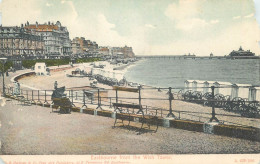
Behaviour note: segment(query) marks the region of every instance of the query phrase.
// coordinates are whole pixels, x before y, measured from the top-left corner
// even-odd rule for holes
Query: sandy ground
[[[5,107],[0,107],[0,113],[1,127],[0,131],[1,145],[0,154],[21,154],[25,155],[44,154],[170,154],[191,153],[195,154],[208,153],[260,153],[260,143],[246,140],[207,134],[182,130],[171,128],[166,128],[160,127],[156,133],[143,133],[138,135],[137,131],[119,127],[112,129],[114,119],[78,113],[65,114],[51,113],[51,108],[46,108],[38,106],[24,106],[14,100],[9,100]]]
[[[66,73],[70,74],[72,70],[76,69],[75,67],[70,69],[62,71],[55,72],[51,72],[51,76],[33,76],[24,78],[19,81],[23,88],[27,89],[29,88],[24,86],[30,86],[29,89],[50,90],[54,89],[54,82],[57,81],[59,87],[64,86],[67,88],[74,88],[74,98],[77,92],[78,100],[73,100],[77,106],[81,107],[83,102],[82,97],[82,90],[74,87],[90,86],[90,83],[87,77],[85,78],[66,77]],[[177,118],[186,119],[204,122],[209,121],[211,116],[212,107],[206,107],[200,104],[191,103],[177,100],[172,101],[172,105],[173,112]],[[169,112],[169,100],[154,100],[157,99],[168,99],[167,91],[159,92],[153,89],[149,89],[149,87],[145,87],[141,92],[141,97],[144,98],[142,101],[143,108],[145,108],[145,110],[148,105],[148,113],[151,112],[158,115],[165,117]],[[222,109],[216,108],[217,117],[222,123],[257,127],[260,128],[260,119],[247,118],[243,117],[239,117],[240,115],[225,111]],[[135,93],[119,91],[118,94],[119,98],[118,102],[138,103],[138,93]],[[108,105],[102,108],[108,110],[114,110],[108,107],[110,104],[110,99],[102,98],[102,105]],[[115,91],[109,90],[107,96],[111,97],[111,103],[115,102]],[[111,87],[106,85],[98,84],[98,87],[109,89],[111,89]],[[47,93],[49,96],[46,98],[50,100],[50,96],[52,92]],[[145,99],[147,98],[154,98],[153,100]],[[97,106],[88,105],[94,108]],[[29,93],[29,99],[31,96],[29,91]],[[97,103],[96,98],[94,103]],[[37,92],[33,94],[36,96]],[[68,91],[66,95],[69,95]],[[174,98],[177,98],[176,94]],[[126,99],[130,97],[132,99]],[[86,102],[90,104],[90,101]],[[43,92],[39,94],[44,94]],[[159,109],[156,111],[155,109]]]

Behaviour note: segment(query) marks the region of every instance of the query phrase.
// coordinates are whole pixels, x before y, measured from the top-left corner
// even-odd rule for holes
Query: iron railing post
[[[109,108],[112,108],[111,96],[110,98],[110,104]]]
[[[32,92],[32,101],[34,101],[33,89]]]
[[[28,102],[28,90],[26,90],[26,94],[27,100]]]
[[[169,92],[168,90],[169,94],[169,112],[167,116],[168,117],[174,117],[175,119],[175,116],[172,111],[172,105],[173,95],[171,91],[171,89],[173,88],[169,87]]]
[[[71,105],[75,106],[73,100],[73,90],[71,90],[71,96],[72,100]]]
[[[116,88],[116,103],[118,103],[118,90]]]
[[[45,99],[44,103],[48,103],[47,100],[47,96],[46,98],[47,94],[46,96],[46,91],[45,89],[45,93],[44,97],[45,95]]]
[[[40,94],[39,93],[40,93],[38,89],[38,101],[39,103],[40,101]]]
[[[81,107],[86,107],[87,108],[85,100],[85,90],[83,90],[83,106]]]
[[[214,119],[217,123],[218,122],[220,121],[216,118],[215,109],[214,95],[215,97],[214,92],[215,86],[211,86],[212,94],[211,100],[212,110],[212,118],[211,116],[210,121],[211,123]]]
[[[101,102],[100,89],[98,89],[98,105],[96,109],[100,108],[102,111],[103,109],[101,107],[101,103],[100,100]]]
[[[139,113],[140,111],[142,114],[143,109],[142,111],[141,100],[141,86],[138,86],[138,95],[139,105],[139,109],[137,113],[138,115]]]

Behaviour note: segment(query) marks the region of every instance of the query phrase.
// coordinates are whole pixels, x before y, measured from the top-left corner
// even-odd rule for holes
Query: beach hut
[[[94,75],[98,74],[97,71],[97,69],[96,68],[92,68],[92,74]]]
[[[193,81],[192,82],[192,89],[193,91],[197,91],[197,81],[195,80]]]
[[[85,66],[85,67],[84,71],[88,74],[92,74],[92,69],[94,69],[89,66]]]
[[[259,101],[260,101],[260,87],[255,87],[256,91],[256,99],[254,100]]]
[[[246,99],[248,99],[249,91],[249,89],[250,85],[248,84],[233,84],[232,86],[231,95],[231,99],[235,98],[236,97],[240,97]]]
[[[115,78],[119,81],[123,79],[124,78],[124,74],[122,73],[116,73],[116,77]]]
[[[204,86],[203,90],[203,94],[207,93],[208,91],[209,93],[209,87],[208,89],[209,85],[209,82],[207,81],[206,80],[203,84],[203,88]]]
[[[110,73],[109,75],[109,71],[104,70],[104,75],[105,77],[109,77]]]
[[[185,92],[192,89],[189,87],[192,87],[192,82],[195,80],[186,80],[184,83],[184,88],[185,86],[184,92]]]
[[[253,85],[247,84],[237,84],[239,88],[238,97],[240,97],[244,99],[248,99],[249,97],[248,98],[249,94],[249,88]]]
[[[215,90],[215,94],[221,94],[225,96],[227,95],[231,95],[231,88],[232,84],[228,82],[223,82],[217,81],[214,83],[212,84],[216,87]]]
[[[214,86],[215,86],[214,92],[215,96],[217,94],[219,94],[219,90],[220,84],[218,82],[214,82],[213,85]]]
[[[47,70],[46,72],[47,67],[46,69],[46,64],[44,63],[36,63],[34,69],[35,67],[35,74],[38,75],[47,75]]]
[[[228,82],[215,82],[215,86],[220,88],[216,88],[217,92],[216,94],[219,93],[217,94],[221,94],[225,96],[229,95],[230,97],[231,93],[232,84]]]
[[[248,100],[251,101],[260,101],[260,87],[250,87],[249,90]]]
[[[195,80],[192,82],[196,82],[196,91],[200,91],[199,92],[203,93],[204,81],[199,80]]]
[[[237,85],[236,84],[232,84],[231,95],[231,100],[236,97],[238,97],[238,91],[239,89]]]
[[[94,72],[96,72],[93,74],[97,74],[102,75],[102,73],[100,69],[96,68],[94,68]]]
[[[211,92],[211,88],[210,87],[214,85],[215,82],[213,81],[204,81],[203,84],[203,88],[204,86],[203,90],[203,94],[208,93],[206,92]],[[208,88],[207,89],[207,87],[208,87]]]

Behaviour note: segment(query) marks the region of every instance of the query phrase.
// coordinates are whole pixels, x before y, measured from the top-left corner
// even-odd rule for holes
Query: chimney
[[[36,20],[36,28],[38,28],[38,22]]]
[[[23,24],[21,24],[22,29],[23,28]]]
[[[29,22],[27,20],[27,24],[29,27]]]
[[[48,21],[48,25],[50,25],[50,21]]]

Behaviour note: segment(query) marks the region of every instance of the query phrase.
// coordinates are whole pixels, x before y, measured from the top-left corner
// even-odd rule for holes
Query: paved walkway
[[[7,100],[5,106],[0,108],[0,113],[1,127],[0,131],[1,147],[0,154],[21,154],[25,155],[30,154],[115,154],[175,154],[190,153],[194,154],[223,153],[260,153],[260,143],[241,139],[213,135],[170,128],[159,127],[158,132],[154,133],[149,132],[140,134],[136,131],[120,127],[112,129],[113,119],[109,118],[78,113],[65,114],[51,113],[51,108],[46,108],[38,106],[24,106],[14,100]]]

